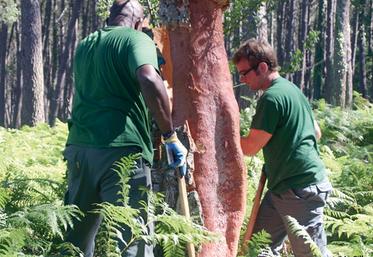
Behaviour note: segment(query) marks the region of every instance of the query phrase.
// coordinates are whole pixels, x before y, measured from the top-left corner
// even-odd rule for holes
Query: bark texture
[[[189,2],[190,18],[190,26],[177,26],[170,30],[170,41],[173,66],[173,118],[176,126],[182,125],[187,119],[196,147],[194,177],[197,191],[201,200],[204,223],[209,230],[221,233],[225,238],[225,242],[204,245],[198,256],[202,257],[221,256],[236,256],[240,229],[242,224],[245,208],[246,174],[239,139],[239,116],[238,107],[234,97],[226,53],[224,47],[222,20],[223,9],[216,2],[207,0],[201,1],[194,0]]]
[[[45,122],[44,107],[44,89],[43,68],[41,30],[41,23],[40,8],[38,0],[21,0],[22,24],[22,37],[21,41],[22,55],[23,88],[24,92],[23,103],[21,115],[22,119],[22,124],[31,125],[35,125],[39,122]]]

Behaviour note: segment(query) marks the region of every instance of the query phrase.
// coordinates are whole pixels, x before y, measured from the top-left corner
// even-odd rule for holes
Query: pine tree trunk
[[[365,25],[363,21],[364,19],[364,11],[361,11],[360,15],[361,23],[360,21],[359,36],[358,44],[359,52],[359,90],[363,97],[367,98],[368,89],[367,88],[366,66],[366,52]]]
[[[324,13],[325,15],[324,6],[324,0],[318,0],[318,12],[316,24],[316,31],[320,32],[318,41],[315,48],[315,56],[314,61],[315,65],[313,71],[312,79],[313,97],[316,100],[321,98],[321,90],[322,86],[325,82],[323,79],[325,75],[324,73],[325,63],[325,54],[324,47],[325,37],[322,35],[325,35],[324,26]]]
[[[353,8],[352,28],[351,43],[351,63],[353,75],[355,70],[355,66],[356,54],[357,44],[359,25],[359,11],[356,9],[358,8]]]
[[[282,25],[284,22],[284,1],[279,1],[277,4],[277,20],[276,27],[277,25],[276,38],[277,47],[276,49],[278,61],[279,65],[282,66],[284,65],[284,53],[282,36],[283,34],[283,25]]]
[[[38,0],[21,0],[22,24],[22,37],[21,41],[22,57],[22,70],[23,78],[22,82],[23,86],[23,106],[21,114],[22,126],[24,124],[33,126],[40,122],[45,122],[44,107],[44,92],[43,69],[42,48],[41,19],[40,8]]]
[[[0,24],[1,25],[0,32],[0,126],[5,126],[5,88],[6,64],[6,50],[8,34],[8,25],[2,22]]]
[[[73,46],[73,35],[74,37],[76,23],[80,13],[81,5],[82,4],[80,0],[75,0],[73,5],[72,16],[69,22],[63,49],[60,65],[57,72],[57,80],[51,104],[50,125],[54,125],[58,114],[63,104],[64,99],[63,98],[63,86],[65,82],[67,69],[69,69],[69,65],[71,65],[69,61],[71,57],[70,53]]]
[[[257,27],[257,32],[258,38],[262,38],[263,39],[268,40],[268,26],[267,13],[266,6],[263,2],[258,9],[257,18],[259,21]]]
[[[292,54],[294,51],[294,38],[295,16],[295,2],[294,0],[290,0],[287,5],[286,14],[287,12],[286,19],[286,27],[285,46],[284,53],[285,51],[284,61],[284,65],[289,66],[290,64]],[[292,77],[290,73],[286,74],[286,78],[292,81]]]
[[[343,108],[349,106],[346,104],[351,104],[352,100],[352,88],[351,67],[351,57],[350,31],[349,18],[350,0],[337,0],[336,11],[336,19],[335,32],[336,38],[334,46],[335,51],[334,53],[335,89],[333,93],[333,97],[332,104],[335,104]],[[348,99],[349,96],[351,99]]]
[[[52,72],[52,60],[50,35],[51,33],[50,29],[52,22],[52,27],[55,21],[55,14],[52,15],[52,11],[53,5],[55,1],[50,0],[46,2],[44,11],[43,30],[42,34],[43,36],[43,48],[44,70],[44,76],[45,96],[46,94],[44,110],[45,114],[45,118],[49,116],[49,107],[50,99],[49,95],[50,89],[53,85]]]
[[[295,79],[294,81],[296,85],[300,87],[300,88],[305,94],[305,83],[304,79],[306,66],[306,57],[307,53],[306,52],[305,43],[307,36],[308,32],[309,10],[309,0],[302,0],[301,7],[301,17],[299,34],[298,43],[298,49],[302,52],[303,56],[301,63],[301,70],[297,72],[296,71]]]
[[[166,15],[176,20],[169,23],[170,42],[172,55],[174,84],[173,89],[173,112],[174,124],[181,125],[187,120],[191,129],[191,133],[196,145],[194,178],[196,183],[196,189],[200,197],[205,225],[209,230],[221,233],[226,238],[222,242],[205,244],[198,256],[203,257],[221,256],[232,257],[236,256],[240,230],[245,210],[246,176],[239,139],[239,120],[237,104],[234,98],[227,57],[225,52],[222,23],[222,7],[212,0],[195,0],[189,2],[190,20],[190,28],[187,23],[176,22],[181,16],[174,17],[170,12]],[[172,10],[173,2],[165,0],[162,2]]]
[[[13,127],[18,128],[21,126],[21,113],[23,100],[22,79],[21,65],[22,66],[21,46],[19,28],[19,23],[15,26],[16,34],[15,32],[16,42],[16,60],[17,58],[16,64],[17,68],[16,77],[16,81],[15,86],[12,93],[12,101],[14,105],[13,118],[14,116],[13,123]]]
[[[333,104],[333,92],[335,83],[334,80],[334,67],[333,63],[334,47],[334,31],[335,9],[335,0],[327,0],[327,15],[326,13],[327,20],[327,24],[325,33],[326,33],[326,69],[324,90],[323,94],[327,102]]]
[[[366,10],[368,10],[370,19],[367,29],[367,37],[368,51],[368,55],[369,61],[371,64],[370,68],[371,67],[372,67],[369,72],[369,80],[368,84],[372,85],[373,83],[373,58],[373,0],[367,0],[367,6]],[[373,101],[373,86],[371,86],[370,89],[370,100]]]

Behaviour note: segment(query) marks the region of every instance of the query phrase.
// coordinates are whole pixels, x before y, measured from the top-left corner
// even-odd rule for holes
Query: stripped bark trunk
[[[190,11],[190,28],[178,25],[169,31],[172,57],[174,82],[173,87],[173,112],[174,124],[181,125],[187,120],[196,145],[194,178],[201,202],[205,226],[210,230],[218,232],[225,236],[225,241],[203,245],[199,257],[223,256],[230,257],[236,256],[240,230],[245,210],[246,178],[239,138],[239,120],[237,104],[234,98],[226,53],[224,47],[222,20],[222,7],[210,0],[191,0],[185,8]],[[163,3],[172,5],[171,1],[164,0]]]

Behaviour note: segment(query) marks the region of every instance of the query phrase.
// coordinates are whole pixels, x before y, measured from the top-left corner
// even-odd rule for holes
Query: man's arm
[[[316,120],[314,120],[315,135],[317,140],[321,140],[320,139],[322,135],[321,130]]]
[[[162,79],[155,69],[152,65],[147,64],[138,68],[136,72],[137,78],[139,82],[141,91],[145,99],[146,104],[153,116],[162,134],[167,133],[173,130],[173,126],[170,108],[169,103],[169,99]]]
[[[166,146],[173,156],[173,162],[169,164],[169,167],[173,169],[179,167],[179,173],[180,177],[185,176],[187,171],[186,166],[186,157],[187,151],[177,137],[176,132],[173,131],[173,126],[170,108],[169,99],[163,81],[155,69],[152,65],[147,64],[140,67],[135,71],[139,82],[141,91],[145,99],[146,104],[153,116],[162,134],[162,137]]]
[[[244,154],[245,155],[253,156],[254,155],[258,153],[268,142],[271,138],[272,136],[273,135],[263,130],[253,129],[251,129],[248,136],[246,137],[241,137],[241,147]]]

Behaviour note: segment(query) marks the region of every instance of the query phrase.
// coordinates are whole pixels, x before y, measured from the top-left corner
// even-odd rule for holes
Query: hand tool
[[[190,219],[190,213],[187,195],[185,176],[181,177],[180,176],[179,168],[176,168],[177,178],[178,182],[179,196],[179,200],[181,207],[181,215],[185,216],[188,219]],[[187,247],[188,257],[195,257],[195,248],[193,244],[189,243],[187,243]],[[168,164],[172,163],[174,158],[173,157],[172,153],[167,147],[167,145],[165,145],[166,149],[167,157]]]
[[[253,232],[254,227],[258,213],[260,205],[262,195],[266,181],[266,178],[264,170],[264,164],[263,166],[261,174],[261,175],[256,193],[251,211],[250,217],[244,237],[241,249],[241,255],[243,255],[246,253],[247,245],[248,241],[251,239]]]

